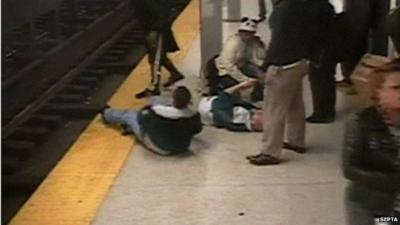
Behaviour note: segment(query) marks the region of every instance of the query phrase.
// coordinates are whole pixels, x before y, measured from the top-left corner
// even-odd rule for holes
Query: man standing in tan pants
[[[247,157],[251,164],[260,165],[270,165],[279,164],[282,147],[301,153],[305,153],[305,111],[302,94],[302,78],[307,74],[308,66],[306,59],[308,53],[307,18],[306,1],[300,0],[282,0],[277,2],[269,21],[271,30],[271,41],[267,51],[266,63],[265,67],[268,68],[264,81],[266,92],[264,96],[264,128],[262,149],[260,154]],[[283,142],[285,138],[288,142]]]

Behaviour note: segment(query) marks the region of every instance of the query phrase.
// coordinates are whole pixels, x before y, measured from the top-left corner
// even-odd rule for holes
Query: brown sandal
[[[302,154],[306,153],[306,148],[298,146],[292,145],[286,142],[283,143],[283,148],[294,151],[294,152]]]
[[[261,154],[257,157],[249,160],[251,164],[258,165],[275,165],[280,163],[281,162],[280,159],[274,157],[266,154]]]

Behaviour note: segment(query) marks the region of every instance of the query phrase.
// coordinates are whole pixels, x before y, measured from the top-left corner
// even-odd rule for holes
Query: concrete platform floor
[[[334,123],[326,125],[307,125],[307,145],[309,153],[302,155],[284,150],[285,163],[276,166],[258,167],[250,165],[245,158],[246,155],[258,153],[261,143],[261,134],[253,133],[234,133],[223,130],[207,127],[193,140],[192,153],[176,157],[162,157],[155,155],[136,145],[103,205],[99,211],[93,224],[100,225],[219,225],[344,225],[343,193],[346,181],[342,176],[340,166],[340,157],[344,123],[356,110],[357,97],[344,96],[338,91],[337,119]],[[189,77],[183,82],[193,90],[197,90],[200,57],[199,52],[199,40],[197,39],[179,68]],[[307,79],[305,79],[304,95],[308,115],[311,108],[311,97]],[[244,12],[258,15],[253,4],[247,4]],[[268,40],[269,32],[264,24],[260,32],[264,40]],[[226,24],[224,33],[234,32],[236,24]]]

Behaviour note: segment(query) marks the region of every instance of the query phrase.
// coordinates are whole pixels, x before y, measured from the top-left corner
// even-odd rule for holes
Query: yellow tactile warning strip
[[[132,148],[134,143],[132,136],[121,136],[119,132],[102,124],[99,116],[97,116],[66,154],[9,224],[16,225],[86,225],[92,222],[98,209],[114,181]],[[144,88],[149,81],[149,70],[147,59],[143,59],[116,93],[109,102],[111,106],[119,108],[136,108],[141,106],[146,102],[134,99],[134,93],[138,92]],[[183,59],[199,31],[199,0],[192,0],[175,22],[173,27],[182,51],[171,56],[176,63]]]

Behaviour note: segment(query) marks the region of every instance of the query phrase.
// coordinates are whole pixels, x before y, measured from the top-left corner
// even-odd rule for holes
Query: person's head
[[[257,20],[248,18],[249,17],[243,17],[241,20],[241,24],[238,29],[238,33],[240,38],[245,42],[246,42],[254,38],[255,34],[257,30]]]
[[[259,132],[263,131],[263,114],[262,110],[258,109],[254,110],[253,109],[253,113],[251,119],[251,127],[253,131]]]
[[[383,111],[384,116],[386,121],[393,126],[400,127],[400,64],[394,63],[390,67],[387,71],[383,72],[384,79],[382,84],[378,92],[378,102],[380,107]]]
[[[182,109],[187,108],[191,101],[191,94],[189,90],[186,87],[182,86],[178,86],[173,92],[173,106],[178,109]]]

